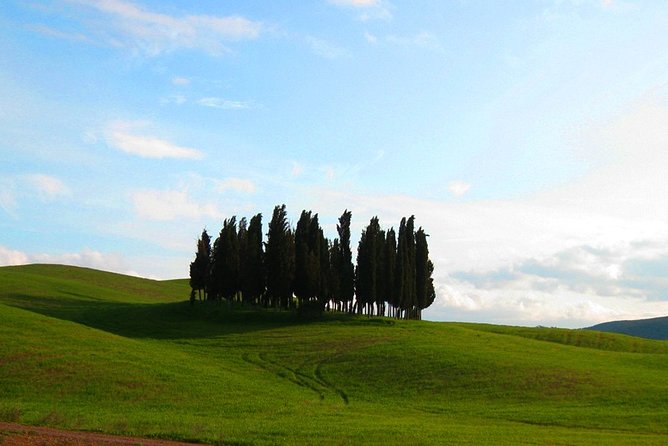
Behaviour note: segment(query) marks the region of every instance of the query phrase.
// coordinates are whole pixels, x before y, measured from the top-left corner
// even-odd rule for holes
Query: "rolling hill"
[[[665,444],[668,440],[668,380],[668,343],[594,331],[526,328],[475,324],[404,321],[330,314],[318,322],[300,323],[289,313],[227,306],[219,303],[188,304],[188,286],[185,280],[159,282],[81,268],[51,265],[0,267],[0,420],[73,429],[234,445],[309,444]]]
[[[668,340],[668,317],[658,317],[649,319],[615,321],[598,324],[586,329],[606,332],[623,334],[640,337],[648,339],[663,340]]]

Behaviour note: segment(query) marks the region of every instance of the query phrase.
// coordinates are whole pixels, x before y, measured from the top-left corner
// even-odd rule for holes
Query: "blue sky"
[[[334,223],[345,208],[352,210],[356,234],[376,214],[384,227],[397,226],[401,217],[413,214],[429,234],[438,296],[425,318],[576,327],[612,319],[658,316],[668,314],[668,184],[664,178],[668,167],[668,8],[663,2],[623,0],[449,1],[317,0],[306,2],[178,2],[138,0],[6,0],[0,10],[0,265],[40,262],[70,263],[157,278],[185,277],[202,227],[216,235],[224,218],[262,212],[267,220],[275,204],[285,203],[294,220],[304,208],[319,213],[328,236],[335,237]]]

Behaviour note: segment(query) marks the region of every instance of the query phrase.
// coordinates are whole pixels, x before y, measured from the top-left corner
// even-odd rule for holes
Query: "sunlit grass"
[[[330,315],[320,322],[300,323],[290,313],[229,307],[218,303],[189,305],[187,281],[157,282],[71,267],[32,266],[0,268],[0,419],[33,424],[229,444],[601,444],[665,444],[668,439],[668,354],[668,343],[585,331],[388,320]]]

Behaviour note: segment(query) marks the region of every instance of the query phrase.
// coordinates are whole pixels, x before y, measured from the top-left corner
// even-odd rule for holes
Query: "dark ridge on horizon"
[[[585,328],[587,330],[593,330],[612,333],[624,334],[648,339],[659,340],[668,340],[668,316],[635,320],[628,320],[612,321],[599,324]]]

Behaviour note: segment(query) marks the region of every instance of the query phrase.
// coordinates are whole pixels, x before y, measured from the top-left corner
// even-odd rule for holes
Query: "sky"
[[[378,215],[382,228],[398,227],[401,217],[413,215],[428,234],[438,300],[422,316],[429,320],[579,327],[609,320],[665,316],[668,307],[668,2],[613,0],[434,1],[370,0],[253,1],[55,0],[2,0],[0,16],[0,264],[65,263],[160,279],[186,277],[203,227],[215,237],[225,218],[264,214],[265,228],[275,205],[285,203],[294,225],[303,208],[318,213],[327,237],[336,237],[335,222],[345,209],[352,210],[354,244],[371,217]]]

